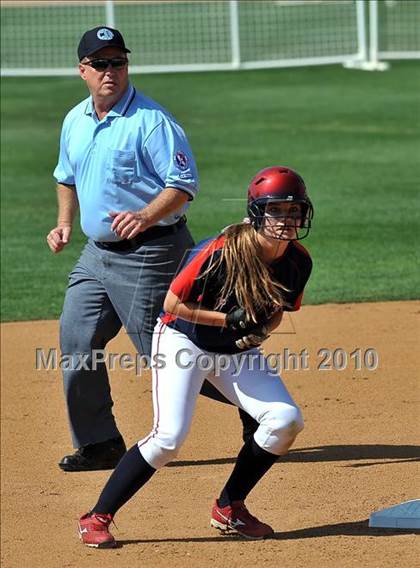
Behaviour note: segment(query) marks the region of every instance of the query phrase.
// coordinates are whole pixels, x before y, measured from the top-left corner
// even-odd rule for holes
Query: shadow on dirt
[[[364,461],[367,463],[355,463],[344,466],[353,468],[404,462],[420,461],[420,446],[410,445],[387,445],[381,444],[373,445],[336,445],[311,447],[291,450],[286,456],[280,457],[277,463],[291,463],[295,462],[304,463],[343,461]],[[200,460],[181,460],[170,463],[167,467],[177,467],[207,465],[228,464],[235,463],[236,458],[228,457]]]
[[[403,535],[420,534],[420,531],[415,529],[369,528],[367,520],[357,521],[323,525],[282,532],[277,532],[268,540],[293,540],[334,536],[371,536],[375,537],[399,535]],[[242,538],[238,535],[233,533],[231,535],[208,537],[145,539],[130,539],[118,541],[118,547],[131,544],[191,542],[197,543],[222,542],[227,543],[240,541],[244,543],[252,543],[253,541],[247,540]]]

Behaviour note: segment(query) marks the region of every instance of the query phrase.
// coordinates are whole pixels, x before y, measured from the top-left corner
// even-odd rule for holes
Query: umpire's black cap
[[[105,26],[100,26],[84,32],[78,47],[78,53],[79,61],[88,56],[105,47],[118,47],[126,53],[130,53],[130,50],[126,48],[123,37],[118,30]]]

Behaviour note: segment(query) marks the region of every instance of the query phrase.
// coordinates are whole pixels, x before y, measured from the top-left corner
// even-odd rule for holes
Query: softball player
[[[85,545],[97,547],[113,547],[116,543],[108,528],[117,510],[126,502],[150,479],[154,472],[175,458],[189,430],[197,397],[204,380],[208,379],[227,399],[253,417],[260,424],[255,433],[242,447],[232,473],[211,511],[211,525],[223,532],[235,531],[246,538],[261,539],[272,535],[273,529],[250,514],[244,503],[248,494],[281,455],[286,453],[303,426],[301,413],[282,382],[258,348],[280,322],[284,311],[299,310],[305,285],[310,275],[312,264],[309,254],[297,241],[308,234],[313,216],[313,208],[302,179],[297,173],[287,167],[277,166],[259,171],[251,182],[248,192],[248,222],[230,226],[220,235],[202,243],[172,283],[165,299],[164,312],[158,321],[154,338],[153,353],[164,359],[164,364],[156,366],[153,372],[154,425],[150,434],[132,447],[121,460],[103,490],[96,505],[79,520],[79,534]]]

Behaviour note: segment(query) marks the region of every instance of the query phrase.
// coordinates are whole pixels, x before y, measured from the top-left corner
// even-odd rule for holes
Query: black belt
[[[123,251],[132,250],[151,240],[176,233],[181,228],[186,224],[187,220],[184,215],[177,223],[166,226],[154,226],[140,233],[131,239],[125,239],[118,241],[105,242],[101,241],[95,241],[96,246],[102,249],[114,251]]]

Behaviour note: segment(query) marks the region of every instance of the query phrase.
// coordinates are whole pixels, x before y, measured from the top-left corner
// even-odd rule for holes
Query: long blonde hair
[[[226,278],[221,293],[222,300],[227,298],[231,293],[235,293],[240,306],[244,309],[253,322],[257,323],[262,315],[269,316],[274,311],[281,309],[285,304],[282,293],[289,290],[273,279],[270,267],[262,260],[262,250],[257,238],[257,233],[250,223],[233,224],[224,230],[225,239],[220,258],[208,268],[203,275],[215,270],[224,262],[226,267]]]

